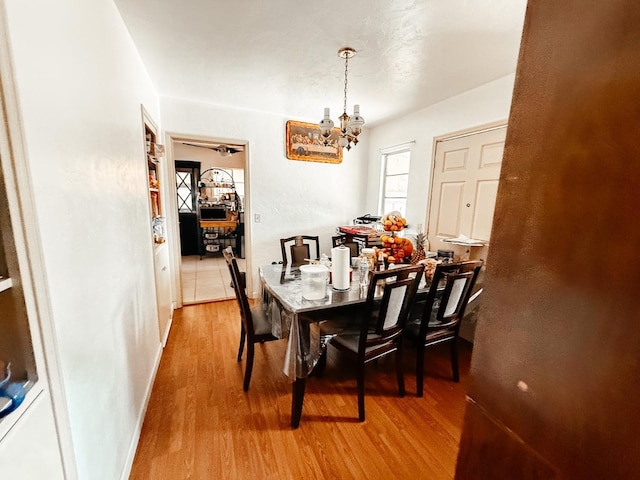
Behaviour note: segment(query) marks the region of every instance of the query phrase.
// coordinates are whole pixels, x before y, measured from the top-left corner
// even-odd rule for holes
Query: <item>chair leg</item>
[[[325,348],[318,360],[313,370],[313,375],[317,377],[321,377],[326,367],[327,359],[327,348]]]
[[[402,349],[403,348],[399,347],[396,352],[396,365],[397,377],[399,392],[399,397],[404,397],[405,395],[404,369],[402,363]]]
[[[365,366],[364,361],[358,365],[357,372],[357,381],[358,401],[359,421],[362,422],[365,420],[365,409],[364,398],[365,390],[364,392],[365,370]]]
[[[423,397],[424,368],[424,360],[425,348],[423,343],[418,345],[417,349],[416,362],[416,379],[417,397]]]
[[[453,374],[453,378],[454,382],[459,382],[459,377],[458,356],[457,339],[454,338],[451,344],[451,361]]]
[[[241,325],[240,340],[237,361],[241,361],[244,348],[245,341],[246,335],[244,325],[241,321]]]
[[[247,357],[245,371],[243,389],[245,392],[248,391],[252,373],[254,356],[254,346],[253,342],[249,342],[247,346]]]

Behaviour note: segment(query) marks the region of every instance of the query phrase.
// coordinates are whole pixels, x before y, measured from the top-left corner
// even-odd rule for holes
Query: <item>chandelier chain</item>
[[[349,55],[345,55],[345,69],[344,90],[344,98],[343,111],[346,115],[347,105],[347,95],[348,75],[348,65]]]

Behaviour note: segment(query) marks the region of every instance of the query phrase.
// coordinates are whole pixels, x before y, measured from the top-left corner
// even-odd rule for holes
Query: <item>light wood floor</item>
[[[175,313],[172,329],[155,382],[130,478],[134,480],[231,479],[453,479],[463,416],[470,357],[470,345],[461,340],[461,383],[452,383],[447,348],[436,347],[427,351],[425,397],[415,397],[414,350],[409,347],[405,356],[407,397],[398,397],[393,360],[386,359],[367,367],[366,422],[358,422],[354,370],[336,350],[330,348],[328,364],[322,378],[308,379],[301,425],[296,431],[290,428],[291,385],[282,372],[285,340],[256,346],[254,372],[249,393],[242,391],[243,362],[236,362],[239,332],[239,314],[236,301],[232,300],[184,307]]]

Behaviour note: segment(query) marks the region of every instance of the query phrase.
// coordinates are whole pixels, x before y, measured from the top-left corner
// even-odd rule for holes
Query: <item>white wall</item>
[[[494,122],[504,121],[508,118],[515,75],[511,74],[502,78],[433,105],[401,118],[377,126],[369,131],[369,171],[365,211],[376,213],[378,206],[381,160],[380,150],[412,141],[416,142],[412,149],[407,209],[407,219],[410,227],[416,228],[421,223],[425,232],[432,168],[434,138],[450,133]]]
[[[166,132],[174,132],[184,136],[193,135],[238,139],[248,142],[249,164],[246,189],[245,207],[248,233],[246,246],[250,256],[248,265],[253,275],[253,292],[257,287],[257,267],[282,259],[279,239],[297,234],[311,234],[320,236],[322,252],[329,253],[331,238],[338,226],[348,224],[357,216],[364,212],[365,185],[363,179],[367,178],[367,165],[366,134],[363,142],[349,152],[344,153],[342,164],[334,164],[288,160],[285,153],[285,134],[286,118],[253,111],[231,109],[165,97],[161,99],[162,122]],[[255,214],[261,214],[261,223],[252,222]]]
[[[19,100],[34,191],[58,351],[66,395],[79,478],[113,480],[125,473],[137,440],[138,430],[160,349],[153,276],[149,202],[146,191],[147,180],[142,135],[140,106],[142,102],[157,123],[160,117],[157,95],[112,0],[81,0],[35,1],[6,0],[8,31],[14,59]]]

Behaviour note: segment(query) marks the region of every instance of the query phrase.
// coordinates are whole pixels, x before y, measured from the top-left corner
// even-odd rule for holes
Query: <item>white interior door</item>
[[[489,130],[439,141],[436,146],[432,187],[429,214],[427,221],[430,250],[448,249],[463,257],[486,258],[486,247],[460,247],[441,241],[445,238],[457,237],[462,235],[489,243],[490,236],[507,126],[503,126]]]

